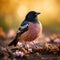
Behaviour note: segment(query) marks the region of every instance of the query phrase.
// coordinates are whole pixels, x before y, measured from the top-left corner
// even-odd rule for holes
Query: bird
[[[22,40],[26,42],[30,42],[35,40],[39,38],[42,32],[42,25],[40,21],[39,23],[37,16],[41,13],[39,12],[33,11],[29,11],[26,16],[24,20],[21,24],[20,27],[19,27],[15,37],[13,41],[8,44],[8,46],[12,46],[12,45],[16,46],[19,40]]]

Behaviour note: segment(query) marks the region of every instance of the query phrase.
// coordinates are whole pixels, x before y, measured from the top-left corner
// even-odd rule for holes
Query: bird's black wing
[[[21,25],[18,30],[19,30],[21,34],[28,30],[29,22],[28,21],[24,21]]]
[[[15,47],[16,45],[19,40],[18,39],[21,35],[22,34],[26,31],[28,30],[29,22],[27,21],[23,21],[23,23],[21,25],[18,30],[19,32],[18,31],[15,38],[8,46],[14,45]]]

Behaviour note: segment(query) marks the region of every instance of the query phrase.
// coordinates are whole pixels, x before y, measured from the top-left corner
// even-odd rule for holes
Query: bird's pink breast
[[[21,38],[26,41],[32,41],[39,37],[40,31],[40,25],[37,23],[29,23],[29,26],[28,31],[23,34],[22,34]]]

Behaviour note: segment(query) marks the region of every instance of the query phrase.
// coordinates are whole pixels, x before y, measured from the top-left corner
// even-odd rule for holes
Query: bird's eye
[[[35,16],[37,14],[33,13],[32,16]]]

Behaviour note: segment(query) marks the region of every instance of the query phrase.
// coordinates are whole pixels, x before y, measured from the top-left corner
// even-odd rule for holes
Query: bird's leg
[[[25,42],[25,48],[27,48],[27,42]]]
[[[26,48],[27,43],[25,42],[24,46],[25,45]]]
[[[24,46],[25,44],[25,48],[29,48],[29,46],[28,42],[25,42]]]
[[[33,40],[34,47],[36,47],[37,49],[37,47],[34,42]]]
[[[22,41],[23,45],[23,47],[27,47],[26,46],[27,43],[24,41]]]

